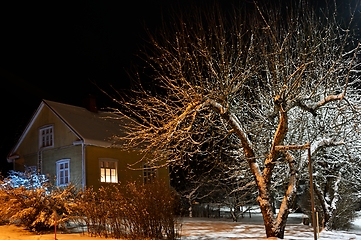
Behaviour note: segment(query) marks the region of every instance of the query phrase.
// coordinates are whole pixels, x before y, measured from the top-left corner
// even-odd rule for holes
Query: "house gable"
[[[37,166],[38,168],[40,158],[46,150],[64,148],[65,146],[69,146],[73,145],[73,142],[79,140],[79,136],[75,133],[57,116],[42,102],[39,107],[31,119],[15,146],[9,154],[8,161],[10,162],[18,158],[16,162],[15,170],[22,170],[24,165],[31,166]],[[40,130],[45,127],[52,128],[53,145],[50,147],[42,147],[39,139],[40,135]]]
[[[74,141],[80,140],[78,135],[73,132],[62,120],[51,111],[48,107],[44,106],[40,110],[36,115],[36,118],[33,119],[32,123],[26,130],[26,134],[23,136],[22,141],[17,148],[25,148],[27,152],[34,152],[38,151],[41,147],[39,141],[39,132],[41,128],[49,126],[53,127],[53,135],[54,139],[53,148],[57,148],[69,145],[72,145]],[[33,141],[36,139],[38,141]]]

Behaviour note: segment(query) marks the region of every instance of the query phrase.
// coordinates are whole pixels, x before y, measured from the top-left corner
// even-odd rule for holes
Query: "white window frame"
[[[39,130],[39,147],[40,149],[45,148],[53,147],[54,145],[54,126],[52,125],[46,125],[48,126],[41,127]]]
[[[70,184],[70,159],[62,159],[56,162],[56,174],[57,186],[66,186]]]
[[[143,182],[144,184],[151,183],[155,180],[154,179],[158,177],[158,172],[156,167],[152,167],[147,163],[143,163]]]
[[[100,158],[99,160],[100,180],[101,183],[118,183],[118,161],[117,159],[107,158]]]

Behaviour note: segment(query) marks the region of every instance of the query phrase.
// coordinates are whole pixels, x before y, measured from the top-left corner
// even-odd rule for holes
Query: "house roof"
[[[124,122],[119,119],[119,115],[103,111],[99,111],[95,112],[90,111],[85,108],[61,103],[56,102],[47,100],[43,100],[43,103],[48,106],[50,110],[56,114],[69,128],[83,140],[85,144],[106,147],[116,146],[120,144],[120,142],[115,141],[114,136],[118,136],[124,134],[122,127],[122,122]]]
[[[8,156],[8,160],[14,154],[34,122],[40,112],[44,107],[48,107],[73,133],[77,135],[82,142],[87,145],[92,145],[104,147],[118,147],[122,144],[113,137],[116,136],[120,136],[124,134],[122,127],[124,121],[120,120],[119,116],[115,114],[103,111],[92,112],[85,108],[61,103],[47,100],[43,100],[34,114],[32,118],[15,146]]]

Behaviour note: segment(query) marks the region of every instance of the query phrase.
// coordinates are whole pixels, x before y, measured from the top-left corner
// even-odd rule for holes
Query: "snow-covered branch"
[[[313,142],[310,146],[311,156],[316,155],[318,151],[325,147],[328,147],[342,145],[345,143],[341,141],[335,141],[334,139],[330,138],[326,138]],[[301,160],[299,165],[299,169],[304,169],[305,166],[308,161],[308,152],[306,152],[301,155]]]

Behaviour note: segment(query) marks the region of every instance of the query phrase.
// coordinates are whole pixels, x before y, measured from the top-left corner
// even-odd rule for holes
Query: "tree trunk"
[[[260,194],[257,199],[258,202],[260,207],[264,222],[267,237],[276,237],[282,239],[284,238],[284,232],[286,224],[289,211],[289,205],[292,201],[290,200],[295,198],[294,197],[294,192],[289,195],[285,195],[284,199],[291,199],[289,200],[285,200],[282,202],[286,201],[289,203],[283,203],[279,212],[276,219],[274,216],[275,213],[272,210],[272,204],[271,202],[268,194],[262,194],[260,193],[265,191],[260,189],[259,190]]]
[[[192,205],[192,201],[189,201],[189,210],[188,208],[189,213],[189,217],[192,218],[193,216],[193,210]]]
[[[258,189],[259,195],[257,199],[260,207],[264,222],[267,237],[271,237],[284,238],[284,231],[288,215],[288,209],[294,198],[298,177],[295,168],[293,159],[290,154],[285,153],[285,158],[288,162],[290,167],[290,179],[289,186],[282,203],[283,208],[278,215],[276,220],[274,217],[274,213],[272,210],[272,199],[270,195],[271,176],[275,165],[276,160],[280,153],[276,150],[276,146],[281,145],[288,131],[288,119],[287,112],[283,111],[279,104],[278,108],[280,115],[278,127],[274,135],[272,146],[270,152],[265,161],[265,167],[262,173],[255,159],[255,154],[251,143],[242,127],[242,125],[236,117],[220,104],[212,100],[208,100],[208,105],[210,103],[214,110],[220,114],[222,118],[226,120],[240,139],[243,150],[251,171],[255,179]],[[281,97],[277,95],[277,99],[281,100]]]
[[[289,183],[283,199],[276,219],[274,215],[272,203],[272,199],[270,195],[269,185],[262,181],[257,181],[259,192],[259,196],[257,199],[263,216],[266,233],[267,237],[276,237],[282,239],[284,238],[284,232],[289,212],[289,210],[293,204],[296,195],[298,183],[299,178],[298,173],[295,168],[295,164],[294,159],[292,155],[286,152],[285,157],[289,165],[290,177]],[[258,179],[263,180],[263,176]]]
[[[280,211],[277,218],[274,217],[274,213],[275,214],[272,210],[272,204],[270,196],[268,191],[263,186],[259,186],[259,195],[257,199],[263,217],[266,234],[267,238],[274,237],[282,239],[284,238],[284,233],[286,222],[288,215],[288,209],[285,211]]]
[[[328,186],[329,188],[329,183],[326,184],[325,189],[323,192],[320,187],[316,182],[314,189],[315,192],[320,204],[322,211],[323,220],[322,221],[322,227],[326,227],[331,217],[330,209],[329,204],[325,198],[324,194],[329,192]]]
[[[261,194],[261,192],[264,192],[264,190],[259,189],[260,194],[259,195],[257,199],[258,202],[260,207],[261,212],[263,217],[264,223],[265,228],[267,237],[278,237],[279,234],[274,227],[275,225],[275,221],[272,210],[272,204],[271,204],[269,196],[266,196],[269,194]]]

